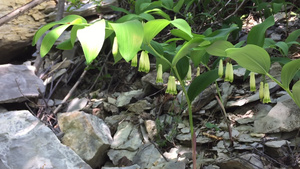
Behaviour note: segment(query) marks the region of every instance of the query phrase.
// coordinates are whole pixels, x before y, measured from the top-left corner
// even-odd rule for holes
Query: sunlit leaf
[[[176,19],[172,21],[171,20],[171,24],[184,32],[192,38],[193,37],[191,33],[191,28],[190,26],[185,20],[181,19]]]
[[[179,37],[187,41],[191,40],[192,39],[188,34],[183,31],[179,29],[173,29],[172,31],[171,29],[171,34],[175,36]]]
[[[163,17],[168,20],[171,20],[169,15],[162,11],[161,9],[156,8],[154,9],[148,10],[143,13],[149,13],[158,15]]]
[[[265,39],[265,33],[267,29],[275,24],[273,16],[269,16],[263,23],[257,25],[252,28],[248,35],[247,42],[247,44],[253,44],[258,46],[263,47]]]
[[[292,89],[292,91],[295,103],[297,104],[300,109],[300,81],[299,81],[295,83]]]
[[[172,62],[172,65],[175,66],[180,59],[188,54],[192,49],[192,48],[197,47],[202,41],[203,43],[203,38],[195,38],[189,41],[190,42],[185,43],[177,53],[174,58]]]
[[[218,74],[218,69],[214,69],[214,70],[209,71],[199,75],[199,76],[194,79],[188,89],[187,94],[188,92],[188,97],[191,102],[205,89],[211,84],[219,77]]]
[[[200,63],[207,64],[209,59],[209,55],[204,48],[200,48],[202,49],[193,49],[190,54],[190,57],[192,61],[193,62],[195,67],[199,65]]]
[[[41,57],[44,57],[50,50],[54,44],[55,42],[59,37],[70,25],[62,25],[52,30],[43,38],[40,49],[40,53]]]
[[[258,46],[250,44],[240,48],[230,48],[226,50],[227,57],[229,57],[233,59],[241,66],[253,72],[259,73],[261,74],[265,74],[269,71],[271,63],[269,54],[262,48]]]
[[[86,59],[86,63],[89,64],[96,58],[102,48],[105,37],[105,20],[101,20],[92,24],[93,25],[84,28],[77,31],[77,35],[78,39],[80,42]]]
[[[232,27],[220,29],[213,32],[206,37],[205,40],[211,41],[212,42],[220,40],[227,40],[228,37],[231,32],[235,30],[240,29],[234,24],[232,25],[230,26]],[[208,29],[208,34],[210,31],[210,29]]]
[[[174,5],[173,11],[176,13],[178,13],[181,8],[183,5],[185,1],[186,0],[179,0],[175,6]]]
[[[300,59],[296,59],[296,60],[291,61],[283,66],[281,73],[281,78],[282,84],[285,88],[289,88],[289,85],[292,80],[297,72],[300,70]]]
[[[140,49],[144,36],[144,32],[143,28],[142,23],[136,20],[132,20],[134,21],[130,21],[122,23],[110,23],[110,24],[113,28],[116,34],[116,36],[118,40],[119,51],[122,56],[127,62],[131,60],[137,53]]]
[[[226,54],[225,50],[229,48],[233,48],[234,47],[230,42],[223,40],[221,41],[216,41],[210,45],[211,46],[206,47],[206,51],[211,55],[216,56],[226,56]]]
[[[146,44],[150,44],[151,40],[161,31],[168,25],[169,25],[170,21],[169,21],[165,19],[155,19],[157,20],[152,20],[144,24],[144,41]]]
[[[45,25],[36,32],[33,38],[32,45],[34,46],[42,35],[48,30],[52,27],[59,24],[65,24],[69,23],[71,26],[72,24],[71,22],[75,23],[73,24],[83,23],[87,23],[87,21],[82,17],[78,15],[69,15],[65,17],[62,20],[54,22],[49,23]],[[74,22],[72,21],[76,20],[78,21]],[[80,20],[77,20],[78,18]]]

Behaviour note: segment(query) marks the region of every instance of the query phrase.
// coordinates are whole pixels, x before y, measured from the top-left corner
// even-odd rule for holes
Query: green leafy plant
[[[208,63],[210,55],[221,57],[216,62],[222,62],[226,58],[236,61],[239,65],[245,68],[249,71],[261,74],[269,77],[285,90],[300,108],[300,83],[299,81],[294,84],[291,91],[290,86],[291,81],[300,69],[300,60],[294,60],[286,63],[283,67],[280,82],[268,73],[271,65],[271,59],[269,55],[263,47],[267,42],[264,36],[266,29],[274,24],[273,17],[267,18],[265,22],[253,28],[250,32],[247,41],[248,44],[242,47],[243,42],[234,45],[227,40],[232,31],[239,29],[235,23],[229,27],[213,31],[209,29],[202,34],[196,34],[192,33],[190,25],[183,19],[147,19],[147,10],[153,10],[153,6],[160,5],[166,8],[174,9],[181,1],[178,1],[176,5],[170,1],[154,1],[158,4],[150,1],[136,1],[135,6],[137,14],[127,14],[134,17],[121,18],[115,22],[107,21],[103,19],[90,23],[80,16],[74,15],[67,16],[60,21],[50,23],[44,26],[37,31],[33,39],[32,45],[35,45],[40,37],[48,30],[54,26],[59,25],[47,33],[42,42],[40,50],[41,57],[44,57],[52,47],[59,36],[68,28],[72,26],[71,31],[70,39],[58,45],[57,48],[67,50],[73,48],[77,37],[81,45],[88,65],[97,57],[102,48],[105,39],[109,38],[114,39],[113,46],[113,52],[115,63],[123,59],[127,62],[132,61],[136,66],[137,56],[141,52],[139,70],[144,72],[148,72],[150,68],[149,55],[156,57],[156,66],[161,65],[161,71],[170,71],[170,75],[168,85],[166,92],[172,94],[176,94],[177,90],[175,80],[179,81],[187,103],[192,141],[193,155],[193,164],[196,169],[196,148],[195,140],[196,138],[193,126],[192,105],[192,101],[205,89],[210,85],[215,82],[217,78],[222,77],[220,70],[215,67],[210,69]],[[208,71],[194,78],[189,86],[186,86],[185,80],[189,71],[190,61],[197,67],[201,64],[207,67]],[[170,32],[174,37],[162,42],[155,41],[155,37],[163,30],[168,27]],[[233,68],[231,63],[229,63],[225,72],[229,81],[233,81]],[[269,102],[268,89],[268,84],[263,80],[264,88],[262,98],[265,102]],[[298,44],[294,36],[288,38],[285,42],[288,46],[294,44]],[[299,30],[296,30],[293,35],[299,36]],[[282,51],[281,45],[278,45]]]

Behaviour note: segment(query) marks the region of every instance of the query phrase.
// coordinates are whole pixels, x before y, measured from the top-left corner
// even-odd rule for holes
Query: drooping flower
[[[233,71],[233,67],[231,63],[227,62],[225,72],[225,77],[224,81],[226,81],[233,82],[234,76]]]
[[[192,80],[191,73],[192,73],[191,69],[191,65],[190,64],[188,70],[186,80]]]
[[[263,103],[267,103],[271,102],[270,96],[269,85],[268,83],[265,83],[264,88],[264,94]]]
[[[173,94],[171,95],[176,95],[177,93],[176,85],[175,81],[175,77],[173,76],[169,76],[168,81],[166,93]]]
[[[255,74],[256,73],[252,72],[250,74],[250,91],[256,91],[256,87]]]
[[[225,72],[225,76],[224,81],[229,81],[229,75],[230,71],[229,67],[230,63],[228,61],[226,64]]]
[[[137,67],[137,61],[138,59],[136,54],[135,56],[131,61],[131,66],[133,67]]]
[[[162,64],[159,64],[157,70],[156,84],[157,83],[163,83],[162,74],[163,76]]]
[[[115,36],[113,41],[112,52],[113,56],[116,57],[118,53],[118,44],[117,37]]]
[[[223,60],[221,59],[220,58],[218,72],[219,78],[222,78],[223,74]]]
[[[200,67],[197,67],[196,77],[197,75],[197,78],[200,74]]]
[[[229,82],[231,82],[232,83],[234,79],[233,66],[230,62],[229,67]]]
[[[259,95],[260,100],[262,101],[264,97],[264,83],[262,82],[260,82]]]
[[[146,51],[142,51],[141,54],[140,58],[138,71],[148,73],[150,70],[150,62],[148,54]]]

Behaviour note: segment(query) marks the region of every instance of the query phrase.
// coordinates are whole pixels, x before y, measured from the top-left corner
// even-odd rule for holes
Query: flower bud
[[[231,82],[232,83],[234,79],[233,66],[230,62],[229,67],[229,82]]]
[[[264,83],[262,82],[260,82],[259,95],[260,101],[261,99],[261,102],[264,97]]]
[[[113,56],[116,57],[118,53],[118,44],[117,37],[115,36],[113,41],[112,52]]]
[[[176,95],[177,93],[176,85],[175,81],[175,77],[173,76],[169,76],[167,87],[166,93],[173,94],[171,95]]]
[[[230,63],[228,61],[226,64],[225,72],[225,76],[224,81],[229,81],[229,74],[230,72],[229,67]]]
[[[147,52],[143,51],[142,50],[140,58],[139,67],[138,71],[148,73],[150,70],[150,62],[149,57]]]
[[[250,74],[250,91],[256,91],[256,85],[255,78],[255,74],[256,73],[252,72]]]
[[[162,64],[159,64],[157,70],[156,84],[157,83],[163,83],[162,74],[163,76]]]
[[[222,78],[223,74],[223,60],[221,59],[220,58],[218,72],[219,78]]]
[[[137,55],[135,55],[135,56],[131,61],[131,66],[133,67],[137,67]]]
[[[196,77],[197,75],[197,78],[200,74],[200,67],[197,67]]]
[[[265,83],[264,90],[264,94],[263,103],[267,103],[271,102],[270,96],[269,87],[268,83]]]
[[[191,66],[190,64],[188,70],[186,80],[192,80],[191,74],[192,70],[191,72]]]

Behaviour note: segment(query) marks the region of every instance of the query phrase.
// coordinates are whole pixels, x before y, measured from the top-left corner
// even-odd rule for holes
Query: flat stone
[[[136,125],[131,124],[133,123],[127,122],[126,121],[119,124],[118,129],[113,138],[113,141],[111,145],[111,148],[116,149],[120,149],[124,150],[135,151],[142,145],[142,141],[141,139],[142,137],[140,133],[138,127],[140,126]]]
[[[133,158],[137,152],[137,151],[120,150],[118,150],[110,149],[107,154],[112,162],[113,162],[114,165],[118,165],[119,164],[119,160],[123,158],[123,157],[127,157],[126,158],[131,161],[133,160]]]
[[[257,119],[254,123],[254,129],[255,133],[268,133],[285,132],[289,132],[298,129],[300,126],[300,109],[291,99],[283,102],[278,102],[270,111],[266,116],[260,119]]]
[[[81,111],[65,113],[58,114],[58,123],[62,132],[64,132],[64,136],[62,138],[62,143],[66,145],[72,149],[84,160],[91,166],[94,168],[101,165],[105,163],[106,153],[108,151],[109,147],[112,142],[112,139],[109,127],[105,124],[103,120],[93,115],[85,113]]]
[[[91,167],[87,164],[72,150],[68,147],[60,143],[58,139],[52,131],[42,123],[28,111],[24,110],[20,111],[11,111],[3,113],[0,113],[0,166],[1,169],[9,169],[16,168],[14,169],[29,168],[46,168],[69,169],[79,168],[84,169],[91,169]]]
[[[67,110],[67,112],[78,111],[82,109],[87,105],[88,101],[88,99],[86,98],[80,98],[82,99],[78,98],[74,98],[68,105]]]
[[[26,100],[29,98],[34,98],[39,96],[38,88],[42,93],[45,91],[45,86],[43,85],[43,81],[34,74],[34,67],[32,66],[21,65],[3,64],[5,65],[0,65],[0,80],[1,82],[0,87],[1,91],[0,100],[0,104],[3,103],[21,102]]]
[[[142,89],[138,90],[134,90],[127,92],[121,93],[117,99],[116,104],[117,107],[121,107],[125,106],[129,104],[132,98],[139,98],[144,94],[142,90]]]
[[[244,154],[246,155],[242,155],[238,158],[234,158],[227,160],[222,160],[217,162],[217,164],[220,168],[233,169],[239,169],[237,168],[246,169],[254,169],[265,168],[261,160],[260,162],[260,158],[258,155],[254,154]],[[246,161],[248,162],[245,162]]]

